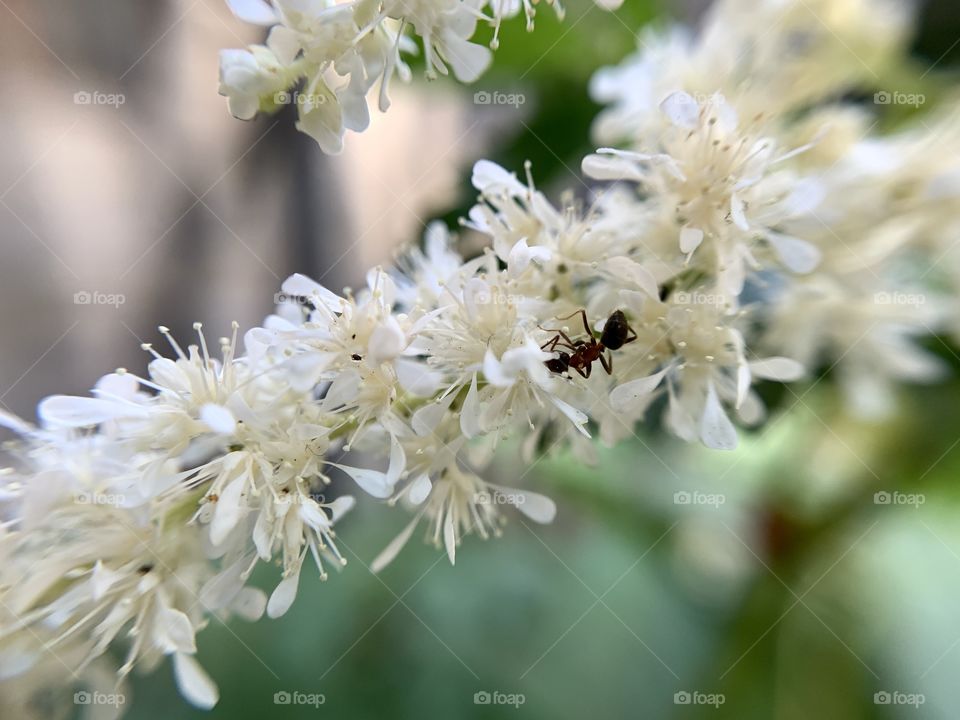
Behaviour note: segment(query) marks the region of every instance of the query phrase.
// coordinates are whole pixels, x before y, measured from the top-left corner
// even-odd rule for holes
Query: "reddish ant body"
[[[599,342],[589,327],[586,311],[582,309],[560,320],[568,319],[580,313],[588,340],[573,340],[561,329],[541,329],[557,333],[552,339],[542,345],[541,349],[558,352],[558,357],[545,361],[546,367],[553,373],[562,374],[572,368],[584,378],[590,378],[593,362],[599,360],[607,375],[612,374],[613,359],[611,353],[604,355],[605,351],[617,350],[624,345],[637,339],[637,334],[629,325],[624,314],[620,309],[612,313],[605,324]],[[557,349],[558,345],[571,351],[570,353]]]

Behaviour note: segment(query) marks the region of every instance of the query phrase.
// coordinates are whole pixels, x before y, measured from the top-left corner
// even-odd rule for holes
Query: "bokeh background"
[[[960,357],[946,338],[929,343],[957,372],[947,386],[903,389],[899,415],[882,424],[862,424],[843,413],[827,376],[768,398],[779,410],[734,453],[710,452],[646,432],[585,468],[561,455],[519,468],[507,447],[490,479],[548,492],[559,502],[558,520],[547,528],[514,519],[498,541],[466,543],[452,568],[440,550],[414,541],[389,569],[375,577],[366,565],[403,526],[404,518],[371,502],[362,503],[340,531],[349,567],[323,585],[306,571],[297,603],[287,616],[252,625],[214,620],[201,636],[199,658],[221,687],[222,701],[210,714],[190,709],[177,694],[168,665],[131,683],[129,718],[582,718],[955,718],[960,716]],[[336,288],[359,284],[367,267],[390,259],[398,244],[415,240],[432,217],[455,223],[472,201],[468,169],[478,157],[491,157],[516,170],[529,158],[542,189],[584,191],[578,171],[596,109],[585,92],[590,73],[632,51],[640,27],[674,18],[695,23],[705,3],[629,0],[612,16],[585,0],[571,0],[562,24],[543,6],[532,35],[517,20],[505,26],[494,69],[471,89],[444,80],[396,88],[393,107],[335,158],[324,157],[285,113],[245,124],[231,119],[216,92],[217,50],[260,41],[259,31],[235,20],[221,0],[0,0],[0,134],[0,407],[32,419],[36,401],[53,392],[83,393],[107,370],[145,365],[140,342],[158,342],[161,322],[183,338],[198,319],[213,336],[225,333],[231,319],[249,328],[270,312],[281,279],[298,270]],[[954,0],[925,2],[914,46],[916,83],[951,83],[960,55],[960,20]],[[474,91],[520,92],[525,101],[517,107],[476,105]],[[277,692],[324,696],[320,706],[276,704]],[[478,692],[514,696],[515,704],[483,704]],[[84,92],[119,96],[114,104],[84,104]]]

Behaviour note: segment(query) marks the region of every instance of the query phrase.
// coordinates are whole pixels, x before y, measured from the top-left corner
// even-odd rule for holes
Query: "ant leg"
[[[560,342],[559,336],[558,336],[541,346],[541,349],[550,352],[557,352],[557,346],[575,353],[577,348],[569,344]]]
[[[586,373],[583,377],[588,378],[591,376],[592,368],[592,363],[591,363],[586,366]]]
[[[601,364],[608,375],[612,375],[613,358],[612,353],[607,357],[601,354],[599,357]]]
[[[628,332],[633,336],[629,336],[624,340],[624,344],[626,344],[635,341],[638,337],[636,332],[628,325],[627,328]]]
[[[541,348],[539,349],[546,350],[553,352],[557,344],[560,340],[560,336],[556,334],[556,336],[539,347]]]
[[[590,375],[590,366],[588,365],[585,373],[584,370],[577,366],[570,366],[579,374],[584,378],[588,378]]]
[[[553,339],[558,343],[561,336],[572,350],[575,342],[561,329],[556,329],[544,328],[538,325],[537,327],[542,330],[546,332],[553,332],[557,333],[558,337]],[[542,350],[545,346],[541,346]]]
[[[585,310],[581,308],[580,312],[582,319],[586,335],[593,340],[594,334],[589,325]]]
[[[585,309],[581,309],[565,317],[561,317],[556,319],[562,320],[569,319],[573,317],[578,314],[580,314],[582,318],[584,328],[587,336],[593,338],[594,336],[593,332],[590,328],[586,314]]]

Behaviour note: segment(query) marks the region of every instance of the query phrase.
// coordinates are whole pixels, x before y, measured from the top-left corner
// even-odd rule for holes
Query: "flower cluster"
[[[405,32],[408,27],[422,42],[426,76],[431,79],[451,73],[461,82],[472,83],[487,69],[498,46],[501,22],[524,11],[528,30],[533,30],[536,0],[353,0],[349,2],[319,0],[227,0],[234,13],[243,21],[271,28],[265,45],[222,51],[220,59],[220,93],[228,98],[231,114],[246,121],[260,112],[276,112],[282,105],[296,103],[299,129],[314,138],[325,153],[340,153],[345,130],[361,132],[369,125],[368,92],[380,81],[378,104],[381,113],[389,108],[388,86],[395,74],[407,82],[412,72],[400,53],[416,53],[419,45]],[[490,48],[471,41],[479,22],[494,27]],[[621,3],[596,0],[601,7],[613,10]],[[548,0],[560,17],[564,15],[559,0]]]
[[[481,255],[463,258],[447,227],[437,223],[391,267],[371,270],[361,291],[339,294],[299,274],[286,280],[276,313],[238,340],[236,326],[212,354],[202,330],[185,350],[167,332],[172,358],[144,346],[153,357],[143,378],[123,369],[101,378],[90,397],[53,396],[41,402],[39,428],[5,414],[0,421],[21,435],[16,466],[1,479],[0,678],[49,677],[49,664],[65,659],[81,683],[116,639],[128,647],[119,675],[170,655],[184,697],[204,708],[216,703],[217,689],[194,659],[196,634],[210,618],[280,616],[290,607],[308,554],[320,577],[344,562],[334,526],[355,502],[333,475],[413,515],[405,528],[371,564],[378,571],[394,558],[420,525],[452,563],[465,536],[496,537],[510,512],[545,524],[557,511],[545,495],[492,482],[485,471],[499,445],[514,443],[528,464],[546,454],[565,451],[589,463],[597,449],[632,436],[641,422],[655,422],[680,439],[727,451],[738,446],[738,425],[759,425],[767,412],[754,386],[763,381],[795,381],[831,367],[855,409],[874,413],[889,409],[893,382],[935,379],[940,367],[912,341],[945,329],[953,294],[928,290],[960,281],[960,257],[953,247],[960,209],[960,137],[948,107],[889,135],[875,135],[873,113],[861,104],[836,100],[867,84],[859,62],[888,62],[902,46],[908,18],[879,0],[759,3],[773,30],[755,33],[757,4],[731,0],[718,4],[698,37],[677,29],[647,38],[638,55],[595,76],[595,97],[610,104],[594,128],[603,148],[583,159],[584,174],[598,182],[588,197],[552,202],[531,178],[480,160],[472,172],[479,199],[460,227],[487,240]],[[333,149],[346,119],[363,118],[370,79],[392,74],[401,33],[384,23],[403,18],[424,38],[429,67],[471,76],[487,61],[469,42],[478,4],[417,2],[333,5],[329,8],[278,0],[273,4],[233,3],[247,18],[275,23],[268,46],[233,56],[224,77],[250,62],[245,79],[226,82],[236,113],[252,115],[264,95],[302,77],[332,100],[301,112],[301,121]],[[260,561],[279,563],[283,576],[268,596],[248,583]],[[322,80],[329,64],[351,80],[335,92]]]
[[[955,99],[944,100],[887,135],[876,132],[889,91],[874,84],[902,58],[911,27],[909,4],[872,0],[825,0],[814,2],[753,2],[726,0],[714,5],[697,37],[678,27],[643,39],[641,50],[618,67],[600,70],[590,89],[595,99],[609,105],[594,122],[596,140],[622,149],[604,149],[584,161],[584,172],[596,178],[621,180],[638,187],[648,243],[676,242],[693,277],[700,297],[739,297],[754,326],[763,330],[748,344],[757,352],[787,355],[811,371],[831,369],[852,411],[870,418],[891,412],[897,381],[934,381],[943,374],[939,361],[916,346],[916,339],[959,330],[948,322],[955,308],[960,266],[955,245],[960,197],[956,154],[960,148]],[[873,97],[875,107],[840,99],[860,93]],[[663,244],[654,244],[655,255],[665,257]],[[680,268],[674,255],[671,276]]]

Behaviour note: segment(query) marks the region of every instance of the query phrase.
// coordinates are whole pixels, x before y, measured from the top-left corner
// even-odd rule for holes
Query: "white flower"
[[[233,337],[220,339],[221,359],[211,357],[200,323],[194,325],[200,343],[183,350],[164,327],[160,328],[176,353],[176,360],[163,357],[148,344],[142,346],[154,356],[145,379],[123,369],[102,378],[93,390],[95,397],[51,396],[40,403],[38,413],[48,427],[77,428],[101,425],[117,438],[127,440],[140,450],[160,452],[157,462],[178,458],[180,467],[186,469],[202,463],[212,454],[223,451],[244,428],[240,424],[254,413],[253,408],[261,412],[260,422],[268,422],[276,411],[290,412],[276,402],[286,394],[288,403],[302,396],[302,391],[291,387],[287,377],[276,372],[253,373],[246,358],[237,358],[237,324],[233,324]]]
[[[399,257],[397,270],[392,274],[396,287],[396,301],[399,309],[408,313],[418,306],[431,311],[441,306],[446,288],[457,285],[456,278],[460,273],[464,263],[463,258],[451,248],[451,236],[444,224],[436,221],[429,224],[425,234],[423,251],[418,247],[413,247]]]
[[[833,364],[840,388],[849,407],[859,416],[872,419],[888,416],[895,409],[895,382],[931,383],[942,378],[947,368],[937,357],[918,347],[917,340],[941,325],[945,316],[943,303],[933,294],[907,287],[893,291],[869,271],[835,278],[822,277],[791,287],[771,303],[772,328],[763,341],[766,349],[791,355],[810,367],[828,363]]]
[[[173,655],[176,665],[186,661],[189,672],[181,686],[186,698],[201,707],[209,707],[216,702],[216,688],[194,661],[186,660],[196,652],[195,633],[205,625],[204,614],[209,610],[200,599],[203,585],[216,577],[195,534],[183,527],[173,536],[163,537],[159,528],[128,511],[95,503],[67,504],[39,521],[22,527],[4,541],[14,545],[10,563],[4,565],[4,606],[16,616],[12,624],[4,624],[4,635],[52,633],[47,649],[57,652],[79,640],[85,649],[79,666],[86,665],[101,655],[116,638],[130,637],[125,663],[117,671],[122,678],[137,664],[153,665],[165,655]],[[220,609],[256,605],[255,590],[221,597]]]
[[[401,60],[400,51],[416,52],[416,44],[403,32],[410,27],[423,43],[427,77],[448,74],[450,69],[460,82],[472,83],[491,65],[491,49],[470,41],[480,20],[495,27],[491,47],[498,47],[501,21],[525,9],[528,30],[533,30],[534,4],[531,0],[391,0],[336,3],[289,0],[227,0],[232,12],[243,21],[271,27],[266,47],[256,45],[248,51],[224,51],[221,55],[221,93],[229,97],[231,112],[240,119],[250,119],[258,110],[273,111],[282,103],[298,102],[298,128],[315,139],[325,153],[337,153],[342,149],[344,130],[364,131],[370,121],[366,97],[373,85],[380,79],[380,111],[389,109],[388,87],[394,73],[409,81],[411,69]],[[598,5],[611,10],[619,4],[616,0],[598,0]],[[548,0],[562,18],[563,12],[558,0]],[[305,79],[303,93],[295,94],[293,86]]]
[[[469,41],[475,30],[479,8],[486,4],[486,0],[387,0],[384,5],[384,12],[391,17],[408,21],[423,41],[428,77],[434,76],[436,71],[445,75],[449,72],[445,63],[449,63],[459,81],[469,83],[477,79],[489,66],[492,56],[489,49]]]
[[[274,54],[268,47],[253,46],[248,50],[222,50],[220,54],[220,93],[228,98],[230,112],[234,117],[244,120],[252,119],[265,103],[268,107],[274,103],[276,94],[283,92],[293,79]]]
[[[724,408],[724,402],[734,407],[744,422],[751,423],[758,421],[763,409],[759,399],[749,388],[754,378],[793,381],[803,376],[803,367],[793,360],[778,357],[752,361],[745,357],[745,340],[736,329],[722,325],[722,305],[678,303],[674,302],[655,309],[664,334],[647,349],[663,353],[662,342],[673,351],[663,361],[660,370],[617,385],[610,393],[609,401],[612,411],[632,421],[642,417],[655,398],[655,393],[665,391],[669,400],[664,423],[677,436],[688,441],[699,440],[709,448],[731,450],[737,446],[737,433]]]
[[[628,149],[639,150],[657,140],[661,130],[654,111],[671,92],[681,88],[701,99],[718,92],[735,103],[744,118],[760,113],[783,118],[834,97],[840,97],[863,82],[870,85],[876,81],[872,68],[886,67],[893,54],[902,52],[909,38],[913,4],[878,0],[791,0],[783,1],[717,0],[708,7],[696,34],[683,25],[641,32],[638,39],[639,51],[625,59],[619,66],[599,70],[591,80],[590,91],[596,101],[611,104],[594,121],[594,134],[599,144],[626,144]]]
[[[677,250],[686,258],[675,266],[678,273],[693,262],[717,278],[717,290],[735,299],[741,292],[748,272],[765,266],[756,255],[765,248],[756,244],[756,237],[764,238],[776,260],[793,272],[808,273],[815,268],[821,253],[812,243],[773,230],[778,224],[812,212],[824,197],[824,189],[812,180],[799,180],[776,166],[804,148],[777,156],[774,139],[758,135],[756,127],[739,128],[736,112],[719,95],[700,102],[685,92],[673,92],[661,104],[661,111],[668,121],[656,153],[646,154],[605,148],[584,159],[584,172],[600,180],[628,180],[638,183],[651,198],[647,203],[677,221]]]
[[[434,482],[427,498],[423,500],[414,518],[371,564],[371,569],[376,572],[390,563],[410,538],[420,520],[425,516],[431,525],[427,536],[435,546],[444,548],[452,565],[455,561],[456,549],[464,535],[477,534],[484,538],[501,535],[502,516],[500,506],[511,505],[535,522],[548,523],[552,521],[556,511],[554,503],[544,496],[535,493],[492,485],[452,464],[441,473],[441,477]]]

